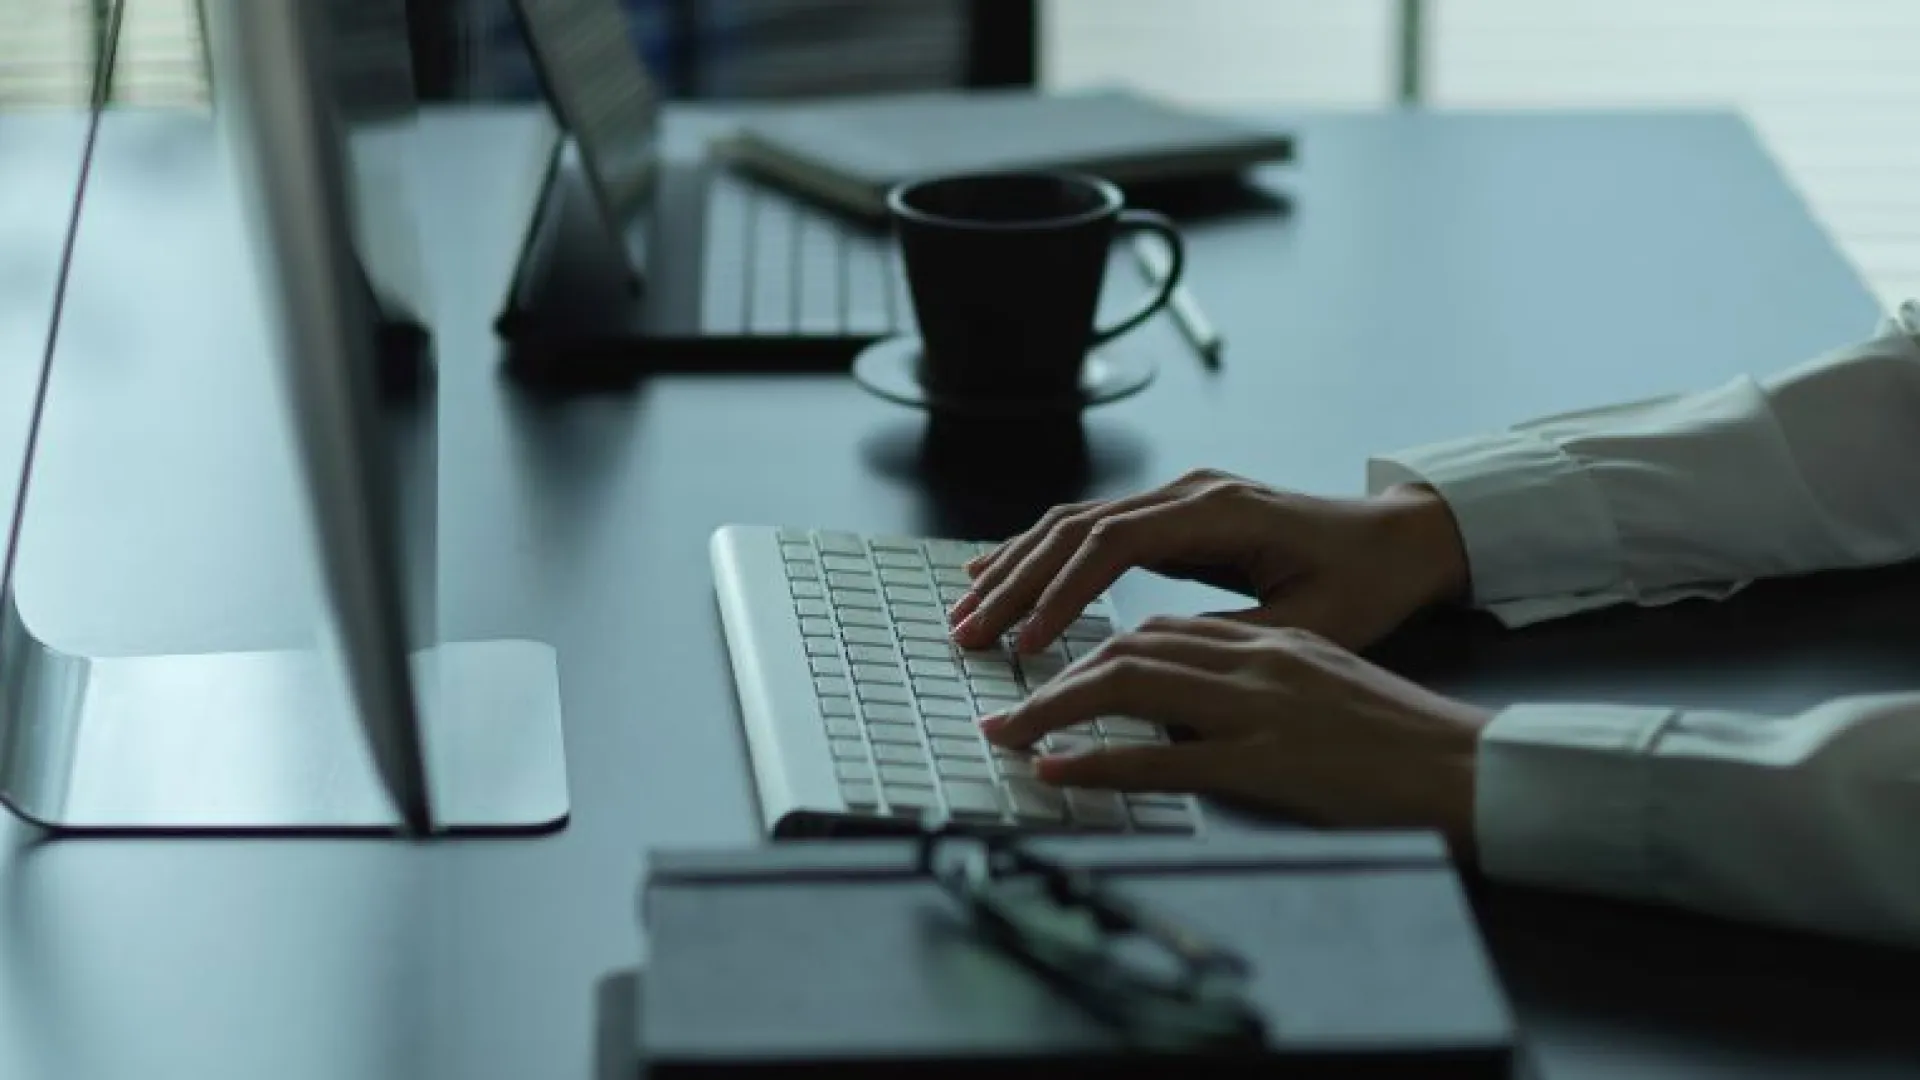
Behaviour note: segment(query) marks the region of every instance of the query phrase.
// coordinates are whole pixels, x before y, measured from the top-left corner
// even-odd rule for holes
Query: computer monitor
[[[569,812],[556,660],[551,646],[528,640],[442,640],[437,610],[437,404],[431,380],[392,379],[396,323],[422,332],[400,338],[412,360],[427,322],[417,226],[403,202],[414,111],[408,92],[367,96],[368,74],[405,58],[384,36],[405,33],[402,0],[204,0],[218,137],[206,141],[229,171],[251,250],[235,279],[259,281],[258,311],[242,296],[227,298],[231,318],[257,320],[263,349],[277,374],[317,551],[330,648],[89,658],[59,651],[36,637],[8,593],[0,617],[0,803],[32,822],[65,833],[485,834],[535,832],[563,824]]]

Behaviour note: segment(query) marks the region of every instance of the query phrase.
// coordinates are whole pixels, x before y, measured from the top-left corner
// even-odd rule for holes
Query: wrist
[[[1420,595],[1423,605],[1458,603],[1466,601],[1471,595],[1470,565],[1460,531],[1451,509],[1439,493],[1424,484],[1402,484],[1388,489],[1379,496],[1390,506],[1402,556],[1420,577]]]

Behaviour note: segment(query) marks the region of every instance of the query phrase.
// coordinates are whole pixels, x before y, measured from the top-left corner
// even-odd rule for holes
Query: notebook
[[[1291,135],[1115,88],[1053,94],[1015,89],[961,92],[933,92],[839,99],[771,109],[745,122],[728,145],[729,156],[741,167],[854,215],[874,219],[884,216],[886,192],[900,182],[926,175],[1016,169],[1058,169],[1091,172],[1123,185],[1231,175],[1258,164],[1291,160],[1295,147]]]
[[[1033,850],[1075,868],[1185,930],[1233,950],[1252,965],[1247,996],[1266,1022],[1260,1045],[1182,1050],[1142,1043],[1139,1030],[1097,1017],[1036,971],[982,939],[952,896],[917,871],[912,840],[807,841],[769,847],[651,853],[641,916],[649,947],[634,1047],[650,1080],[754,1076],[861,1078],[945,1076],[1164,1076],[1504,1078],[1512,1074],[1518,1036],[1514,1017],[1443,843],[1423,833],[1316,833],[1300,831],[1189,839],[1064,837],[1029,841]]]

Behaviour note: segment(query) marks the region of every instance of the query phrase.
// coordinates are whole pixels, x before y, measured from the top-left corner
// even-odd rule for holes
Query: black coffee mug
[[[1140,325],[1167,304],[1184,271],[1184,250],[1178,230],[1160,213],[1125,209],[1122,191],[1104,179],[1070,173],[1011,172],[943,176],[905,183],[891,191],[888,203],[900,247],[921,339],[920,380],[930,391],[962,397],[1012,399],[1072,395],[1080,385],[1082,365],[1091,351]],[[1118,237],[1138,231],[1156,232],[1169,247],[1168,271],[1157,292],[1132,313],[1106,328],[1095,324],[1111,246]]]

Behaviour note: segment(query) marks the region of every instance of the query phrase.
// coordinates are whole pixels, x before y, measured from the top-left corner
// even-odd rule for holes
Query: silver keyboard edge
[[[796,810],[844,809],[824,722],[812,694],[793,691],[813,685],[803,639],[779,554],[778,530],[774,527],[731,525],[716,530],[709,545],[715,584],[765,829],[770,835],[781,818]]]

